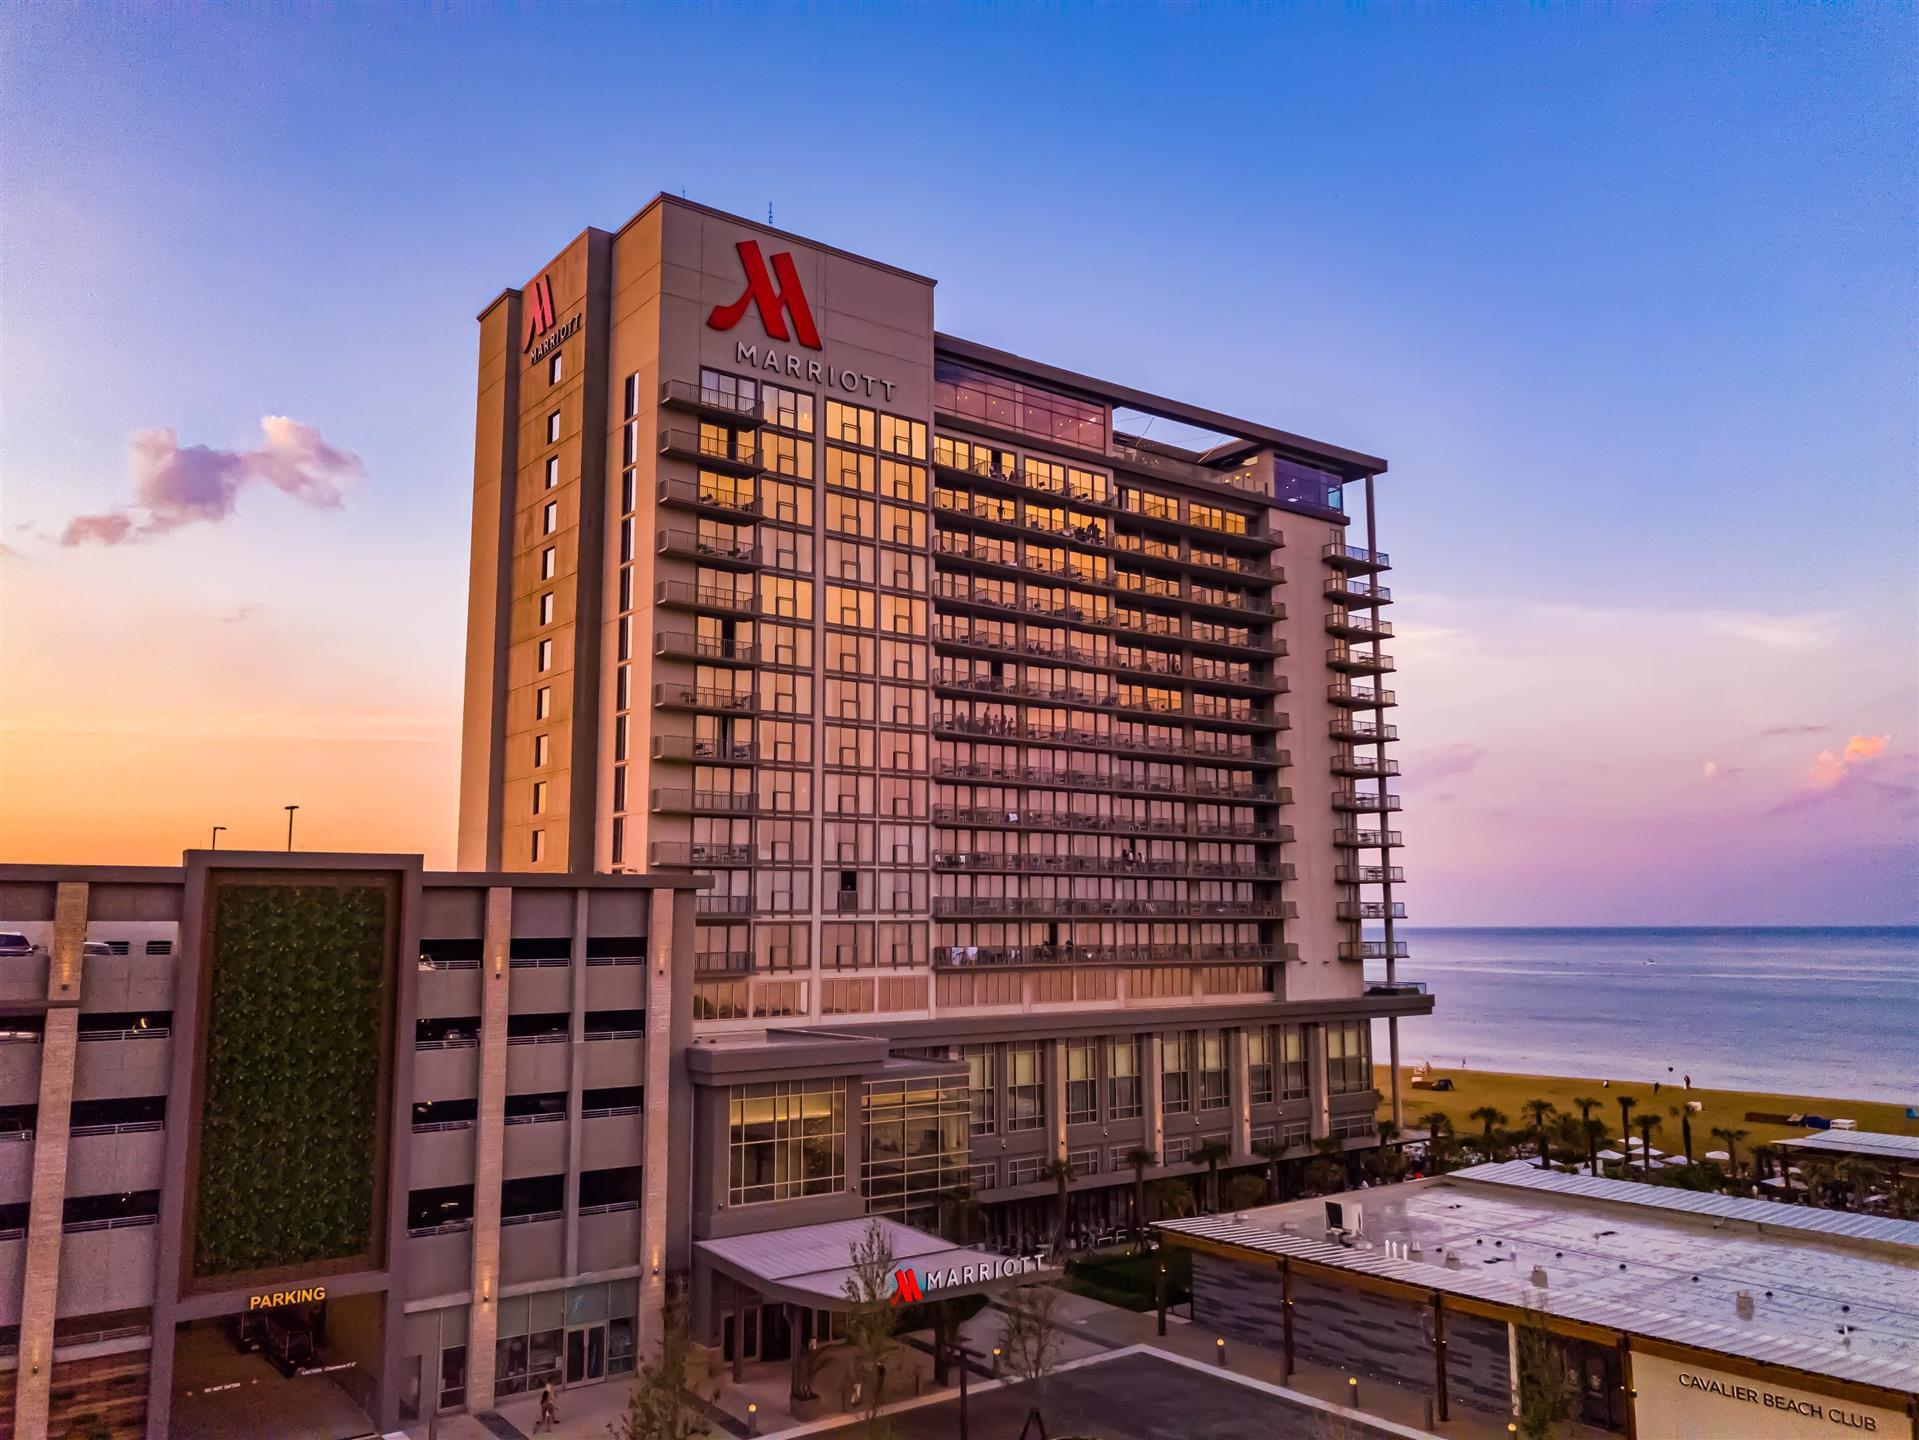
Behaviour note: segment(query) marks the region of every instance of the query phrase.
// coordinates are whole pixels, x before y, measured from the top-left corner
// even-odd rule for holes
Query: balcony
[[[1387,830],[1337,829],[1333,833],[1333,845],[1342,848],[1397,848],[1403,844],[1401,832]]]
[[[728,742],[702,737],[674,735],[655,735],[653,741],[653,756],[656,760],[722,764],[750,764],[756,759],[757,748],[752,742]]]
[[[751,895],[723,895],[710,893],[697,894],[695,902],[696,914],[703,918],[750,918],[755,910]]]
[[[761,422],[758,402],[745,400],[736,395],[682,381],[669,381],[662,384],[660,398],[663,406],[722,420],[734,425],[757,425]]]
[[[1374,607],[1392,603],[1391,591],[1387,587],[1344,573],[1336,573],[1327,577],[1323,589],[1326,598],[1348,606]]]
[[[1335,884],[1364,884],[1387,883],[1398,884],[1404,881],[1404,869],[1398,866],[1341,864],[1335,867],[1334,876]]]
[[[704,951],[696,954],[694,958],[695,976],[701,978],[737,978],[749,975],[753,972],[753,958],[751,951]]]
[[[1330,768],[1334,775],[1353,778],[1373,778],[1398,776],[1400,772],[1399,762],[1395,759],[1380,760],[1375,757],[1362,755],[1347,751],[1333,754]]]
[[[1381,674],[1394,671],[1397,667],[1391,655],[1340,645],[1326,651],[1326,662],[1329,668],[1346,674]]]
[[[1344,573],[1363,574],[1380,572],[1391,568],[1389,555],[1385,552],[1349,545],[1340,540],[1325,544],[1322,550],[1322,557],[1327,564]]]
[[[991,966],[1214,964],[1231,963],[1264,964],[1298,960],[1298,947],[1292,944],[1270,943],[1220,944],[967,946],[935,946],[931,954],[935,968],[955,969]]]
[[[1370,686],[1363,686],[1345,682],[1336,682],[1328,685],[1327,698],[1333,704],[1344,708],[1365,709],[1390,707],[1396,705],[1396,697],[1394,692]]]
[[[1365,611],[1335,610],[1327,614],[1325,628],[1329,634],[1353,640],[1391,637],[1393,630],[1392,623]]]
[[[1339,947],[1339,958],[1343,960],[1402,959],[1408,956],[1408,942],[1394,940],[1389,947],[1385,940],[1342,941]]]
[[[1225,487],[1268,503],[1272,502],[1272,486],[1254,469],[1222,470],[1177,457],[1120,443],[1116,440],[1112,455],[1115,465],[1138,474],[1211,487]]]
[[[688,632],[659,631],[655,636],[656,654],[665,657],[687,659],[711,663],[751,666],[756,663],[755,646],[751,641],[700,635]]]
[[[1265,882],[1284,882],[1296,879],[1296,866],[1289,864],[1168,859],[1112,856],[1029,854],[945,850],[932,855],[935,871],[1056,875],[1100,875],[1242,879]]]
[[[756,813],[757,803],[754,794],[679,788],[655,788],[652,797],[652,808],[655,812],[670,813],[746,816]]]
[[[751,617],[757,614],[757,596],[751,588],[736,588],[702,584],[690,581],[662,580],[657,582],[656,599],[661,606],[712,614]]]
[[[655,703],[659,708],[721,714],[752,714],[758,709],[756,695],[752,692],[728,691],[678,683],[655,684]]]
[[[660,554],[690,558],[704,563],[742,568],[755,568],[760,562],[757,542],[752,539],[725,539],[680,529],[664,529],[659,533],[658,548]]]
[[[1425,996],[1428,992],[1428,984],[1424,982],[1395,980],[1368,982],[1364,994],[1371,997]]]
[[[1292,902],[1245,900],[1163,900],[996,896],[978,897],[935,896],[932,902],[932,914],[944,918],[1006,919],[1071,917],[1132,919],[1185,918],[1248,920],[1296,919],[1296,905]]]
[[[1406,918],[1406,910],[1403,902],[1366,901],[1340,901],[1335,908],[1338,920],[1353,922],[1390,919],[1399,920]]]
[[[1351,742],[1376,744],[1396,742],[1399,737],[1396,726],[1373,721],[1361,720],[1353,716],[1337,716],[1330,722],[1329,731],[1332,738]]]
[[[753,435],[727,435],[709,436],[697,431],[663,430],[659,437],[659,451],[664,456],[695,461],[704,467],[729,473],[751,475],[759,469],[759,451]]]
[[[1335,810],[1358,813],[1378,813],[1399,811],[1401,807],[1400,797],[1396,794],[1383,794],[1353,790],[1335,790],[1331,796],[1332,806]]]
[[[760,500],[750,487],[737,488],[712,484],[704,480],[667,478],[660,481],[658,495],[660,505],[693,510],[727,519],[758,518],[761,510]]]
[[[750,866],[754,861],[751,845],[704,842],[653,842],[651,849],[651,863],[654,867],[703,869]]]

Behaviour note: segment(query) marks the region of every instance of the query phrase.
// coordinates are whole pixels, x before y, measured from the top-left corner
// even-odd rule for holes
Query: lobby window
[[[554,488],[559,484],[560,474],[560,464],[558,456],[549,456],[545,465],[545,488]]]
[[[545,592],[538,599],[538,623],[542,626],[553,624],[554,612],[554,595],[550,592]]]
[[[1190,1043],[1185,1034],[1178,1033],[1165,1036],[1162,1042],[1162,1108],[1164,1114],[1181,1114],[1190,1113],[1192,1106],[1190,1083]]]
[[[554,578],[556,573],[556,547],[548,546],[541,551],[540,560],[540,578],[544,580]]]
[[[1206,1031],[1199,1034],[1199,1056],[1200,1105],[1203,1110],[1221,1109],[1227,1107],[1229,1090],[1226,1037],[1222,1031]]]
[[[964,1047],[963,1053],[968,1069],[968,1084],[970,1104],[970,1133],[975,1136],[992,1135],[997,1131],[997,1107],[995,1049],[990,1045]]]
[[[548,443],[558,442],[560,435],[561,413],[556,409],[547,416],[546,438]]]
[[[1139,1118],[1143,1112],[1143,1100],[1139,1040],[1133,1036],[1112,1038],[1108,1043],[1108,1116],[1111,1120]]]
[[[529,856],[531,862],[537,864],[542,862],[545,857],[545,831],[536,828],[530,833]]]
[[[542,534],[552,534],[558,529],[558,510],[557,501],[550,501],[545,504],[542,513]]]
[[[1042,1127],[1044,1120],[1043,1097],[1043,1064],[1041,1047],[1035,1045],[1013,1045],[1007,1049],[1007,1092],[1008,1102],[1007,1131],[1012,1132],[1036,1130]]]
[[[1364,1020],[1326,1024],[1328,1091],[1332,1094],[1350,1094],[1370,1090],[1373,1086],[1370,1046],[1370,1024]]]
[[[767,1082],[730,1088],[730,1156],[728,1202],[735,1205],[837,1193],[845,1184],[846,1081],[824,1078],[803,1081]]]
[[[1071,1124],[1092,1123],[1098,1121],[1098,1041],[1090,1039],[1068,1041],[1065,1048],[1066,1068],[1066,1123]]]
[[[546,686],[536,688],[534,699],[534,711],[535,719],[542,720],[550,718],[551,708],[551,688]]]
[[[1250,1027],[1245,1033],[1248,1062],[1248,1079],[1249,1101],[1253,1104],[1269,1104],[1275,1099],[1275,1089],[1272,1050],[1272,1032],[1268,1026]]]

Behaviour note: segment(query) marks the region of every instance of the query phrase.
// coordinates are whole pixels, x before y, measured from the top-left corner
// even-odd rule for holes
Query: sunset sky
[[[1388,457],[1381,540],[1393,555],[1410,910],[1415,924],[1889,923],[1919,921],[1919,281],[1915,281],[1915,10],[1910,6],[1352,12],[1336,10],[602,7],[425,15],[364,7],[182,11],[11,5],[0,20],[0,860],[171,863],[223,823],[223,846],[279,846],[294,802],[302,847],[415,850],[452,864],[478,309],[590,224],[613,228],[665,189],[936,277],[940,329]]]

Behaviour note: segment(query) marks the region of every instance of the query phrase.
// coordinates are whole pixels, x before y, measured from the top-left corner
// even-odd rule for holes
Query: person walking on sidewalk
[[[532,1432],[537,1435],[544,1429],[557,1429],[558,1418],[556,1393],[550,1381],[542,1386],[539,1398],[539,1416]]]

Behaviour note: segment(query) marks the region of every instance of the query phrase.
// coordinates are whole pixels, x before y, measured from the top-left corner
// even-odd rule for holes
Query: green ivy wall
[[[390,896],[385,885],[348,883],[221,884],[214,897],[192,1267],[196,1279],[348,1258],[370,1252],[377,1232],[382,1036]]]

